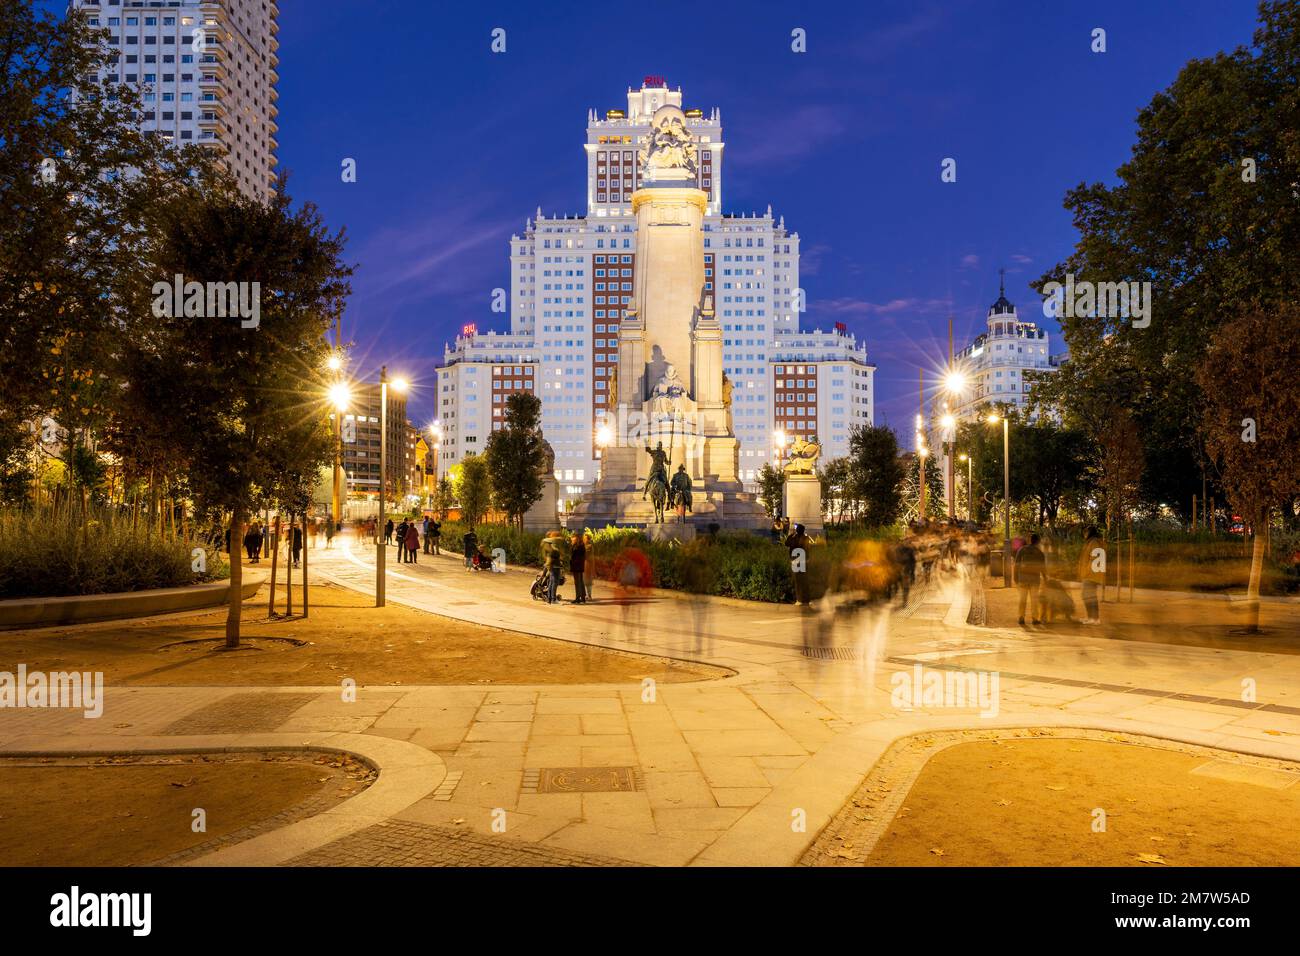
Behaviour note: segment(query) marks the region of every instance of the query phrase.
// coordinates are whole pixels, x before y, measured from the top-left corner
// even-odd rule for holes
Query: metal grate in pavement
[[[620,766],[615,767],[567,768],[536,768],[525,770],[521,791],[528,793],[573,793],[630,792],[641,789],[640,775],[635,767]]]

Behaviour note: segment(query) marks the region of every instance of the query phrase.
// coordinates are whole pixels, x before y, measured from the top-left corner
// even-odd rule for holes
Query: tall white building
[[[1009,404],[1022,409],[1026,404],[1030,385],[1026,372],[1052,372],[1058,369],[1063,356],[1051,354],[1051,334],[1034,322],[1020,319],[1015,305],[1006,298],[1003,279],[999,297],[989,308],[986,318],[986,330],[954,356],[954,366],[964,379],[964,387],[956,398],[945,396],[950,403],[950,413],[959,420],[973,420],[986,405]]]
[[[627,108],[589,113],[585,140],[586,212],[581,216],[546,216],[540,209],[510,241],[510,329],[483,334],[471,325],[446,350],[438,382],[438,417],[445,436],[438,462],[441,472],[483,448],[488,433],[500,424],[510,390],[531,390],[541,398],[543,432],[556,452],[556,471],[564,494],[576,495],[595,480],[599,462],[598,429],[605,419],[609,381],[618,360],[619,322],[632,301],[637,264],[637,237],[631,195],[641,185],[637,154],[655,109],[668,104],[682,108],[701,155],[695,184],[708,195],[704,221],[705,291],[712,293],[723,330],[723,363],[732,385],[734,431],[740,442],[740,477],[751,482],[765,463],[776,461],[773,432],[820,437],[824,459],[846,454],[849,426],[873,422],[873,372],[864,347],[841,324],[829,331],[799,331],[799,237],[768,209],[762,213],[723,213],[723,141],[720,113],[683,107],[681,90],[670,90],[660,77],[645,77],[640,88],[627,90]]]
[[[216,150],[244,193],[266,199],[275,184],[278,81],[278,8],[275,0],[69,0],[68,16],[77,15],[101,31],[104,42],[118,57],[97,75],[99,82],[108,88],[126,83],[141,88],[145,115],[141,128],[176,143],[197,143]]]

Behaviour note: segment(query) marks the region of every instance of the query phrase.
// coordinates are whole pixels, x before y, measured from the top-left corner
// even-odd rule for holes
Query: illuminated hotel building
[[[740,477],[752,483],[763,464],[776,461],[773,432],[820,437],[824,460],[846,454],[850,426],[873,422],[873,372],[864,347],[841,324],[828,331],[799,330],[799,237],[771,212],[723,213],[723,135],[720,113],[684,107],[681,90],[670,90],[660,77],[646,77],[639,89],[628,89],[626,108],[588,114],[585,142],[586,208],[584,216],[544,215],[541,208],[510,241],[509,330],[484,333],[470,325],[446,349],[438,380],[438,417],[444,436],[438,467],[442,472],[483,448],[488,434],[500,424],[509,391],[526,389],[541,397],[543,433],[554,449],[562,495],[572,497],[594,481],[598,466],[597,430],[604,419],[611,372],[617,365],[620,322],[632,299],[638,261],[632,194],[640,186],[638,152],[654,111],[667,104],[682,108],[699,153],[695,185],[707,194],[704,222],[705,291],[712,294],[723,331],[723,365],[732,384],[733,429],[740,442]]]

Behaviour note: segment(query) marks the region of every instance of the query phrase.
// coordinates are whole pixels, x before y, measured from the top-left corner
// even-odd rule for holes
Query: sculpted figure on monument
[[[821,448],[815,435],[809,441],[799,436],[790,447],[790,456],[784,466],[784,471],[787,475],[798,474],[815,474],[817,460],[820,456]]]
[[[679,465],[671,481],[672,503],[674,507],[681,506],[684,511],[692,511],[692,477],[687,473],[685,465]]]
[[[553,476],[555,469],[555,454],[552,446],[548,441],[543,438],[542,441],[544,456],[538,467],[538,474],[544,477],[548,477]]]
[[[611,410],[617,408],[618,392],[618,366],[611,366],[610,371],[607,390],[607,408]]]
[[[692,135],[686,127],[685,118],[679,109],[672,108],[662,108],[655,114],[654,125],[638,153],[638,159],[643,170],[682,168],[694,173],[696,169],[696,147]]]
[[[682,400],[686,393],[685,385],[673,365],[669,364],[659,382],[653,388],[651,398],[651,413],[659,415],[672,415],[682,411],[684,407]]]

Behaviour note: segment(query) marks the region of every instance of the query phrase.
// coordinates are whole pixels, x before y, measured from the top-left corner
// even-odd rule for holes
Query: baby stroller
[[[534,600],[545,601],[547,597],[549,582],[549,573],[546,568],[542,568],[530,586],[530,595]],[[561,586],[566,581],[562,573],[558,583]]]
[[[479,546],[473,558],[473,569],[479,571],[492,571],[492,557]]]

